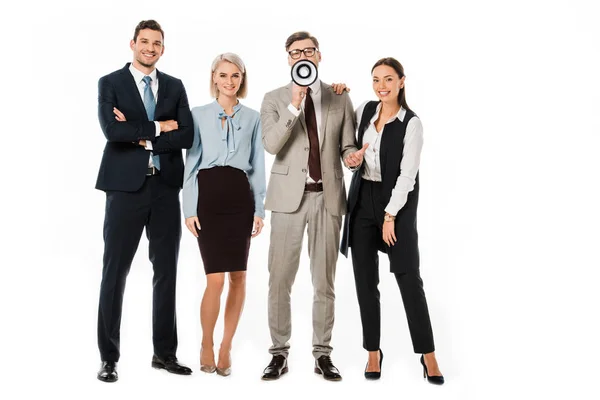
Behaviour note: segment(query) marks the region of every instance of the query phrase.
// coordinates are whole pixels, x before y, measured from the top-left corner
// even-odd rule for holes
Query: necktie
[[[144,95],[143,100],[147,115],[149,121],[154,121],[155,107],[156,106],[155,101],[154,95],[151,88],[150,83],[153,79],[149,76],[144,76],[143,81],[145,82]],[[152,161],[154,165],[157,169],[160,169],[160,160],[158,155],[152,154]]]
[[[310,88],[308,88],[305,100],[305,119],[309,140],[310,146],[308,168],[309,166],[309,176],[316,182],[320,181],[322,176],[321,169],[320,155],[318,134],[316,116]]]

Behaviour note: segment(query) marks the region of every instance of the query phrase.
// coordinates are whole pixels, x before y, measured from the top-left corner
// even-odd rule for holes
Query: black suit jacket
[[[133,192],[138,190],[145,181],[150,153],[137,143],[143,139],[152,141],[154,155],[160,156],[160,179],[172,186],[182,188],[184,165],[181,150],[191,148],[193,141],[193,122],[185,89],[181,81],[157,70],[157,77],[159,84],[155,114],[155,121],[177,120],[179,129],[168,132],[162,132],[157,138],[155,123],[148,120],[144,105],[133,77],[129,70],[130,62],[123,68],[99,79],[98,112],[99,122],[107,141],[101,163],[96,185],[97,189],[105,191],[111,190]],[[125,116],[126,122],[117,122],[112,107],[119,109]]]

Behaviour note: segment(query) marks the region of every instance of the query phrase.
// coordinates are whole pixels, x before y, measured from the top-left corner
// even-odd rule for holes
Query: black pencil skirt
[[[228,166],[200,170],[198,174],[198,188],[199,195],[197,213],[201,228],[198,232],[198,243],[206,274],[225,272],[246,271],[255,208],[253,196],[248,179],[244,171]]]

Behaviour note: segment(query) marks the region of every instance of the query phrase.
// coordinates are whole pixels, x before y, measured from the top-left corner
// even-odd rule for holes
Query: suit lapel
[[[137,84],[130,70],[129,69],[130,63],[127,63],[125,67],[121,71],[122,78],[125,86],[132,94],[135,99],[137,99],[136,103],[138,104],[138,108],[141,114],[147,117],[146,110],[142,98],[141,98]]]
[[[321,82],[321,117],[322,121],[321,126],[321,132],[320,145],[322,150],[324,145],[326,137],[326,129],[329,111],[330,106],[332,99],[332,93],[328,90],[323,82]]]
[[[167,92],[168,78],[163,74],[157,70],[157,77],[159,88],[158,88],[156,105],[155,116],[161,115],[160,113],[162,105],[163,105],[164,101]]]

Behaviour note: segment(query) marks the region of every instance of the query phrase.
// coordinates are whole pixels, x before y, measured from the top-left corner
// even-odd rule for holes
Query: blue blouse
[[[198,188],[197,174],[199,170],[211,168],[217,166],[230,166],[244,171],[248,178],[254,196],[255,208],[255,216],[265,218],[264,202],[266,191],[265,162],[263,149],[260,116],[258,112],[239,103],[233,107],[233,116],[228,116],[218,102],[215,101],[209,104],[191,109],[194,123],[194,141],[192,147],[187,151],[184,176],[183,191],[183,210],[185,218],[197,216]],[[226,118],[224,126],[222,122],[222,118]]]

